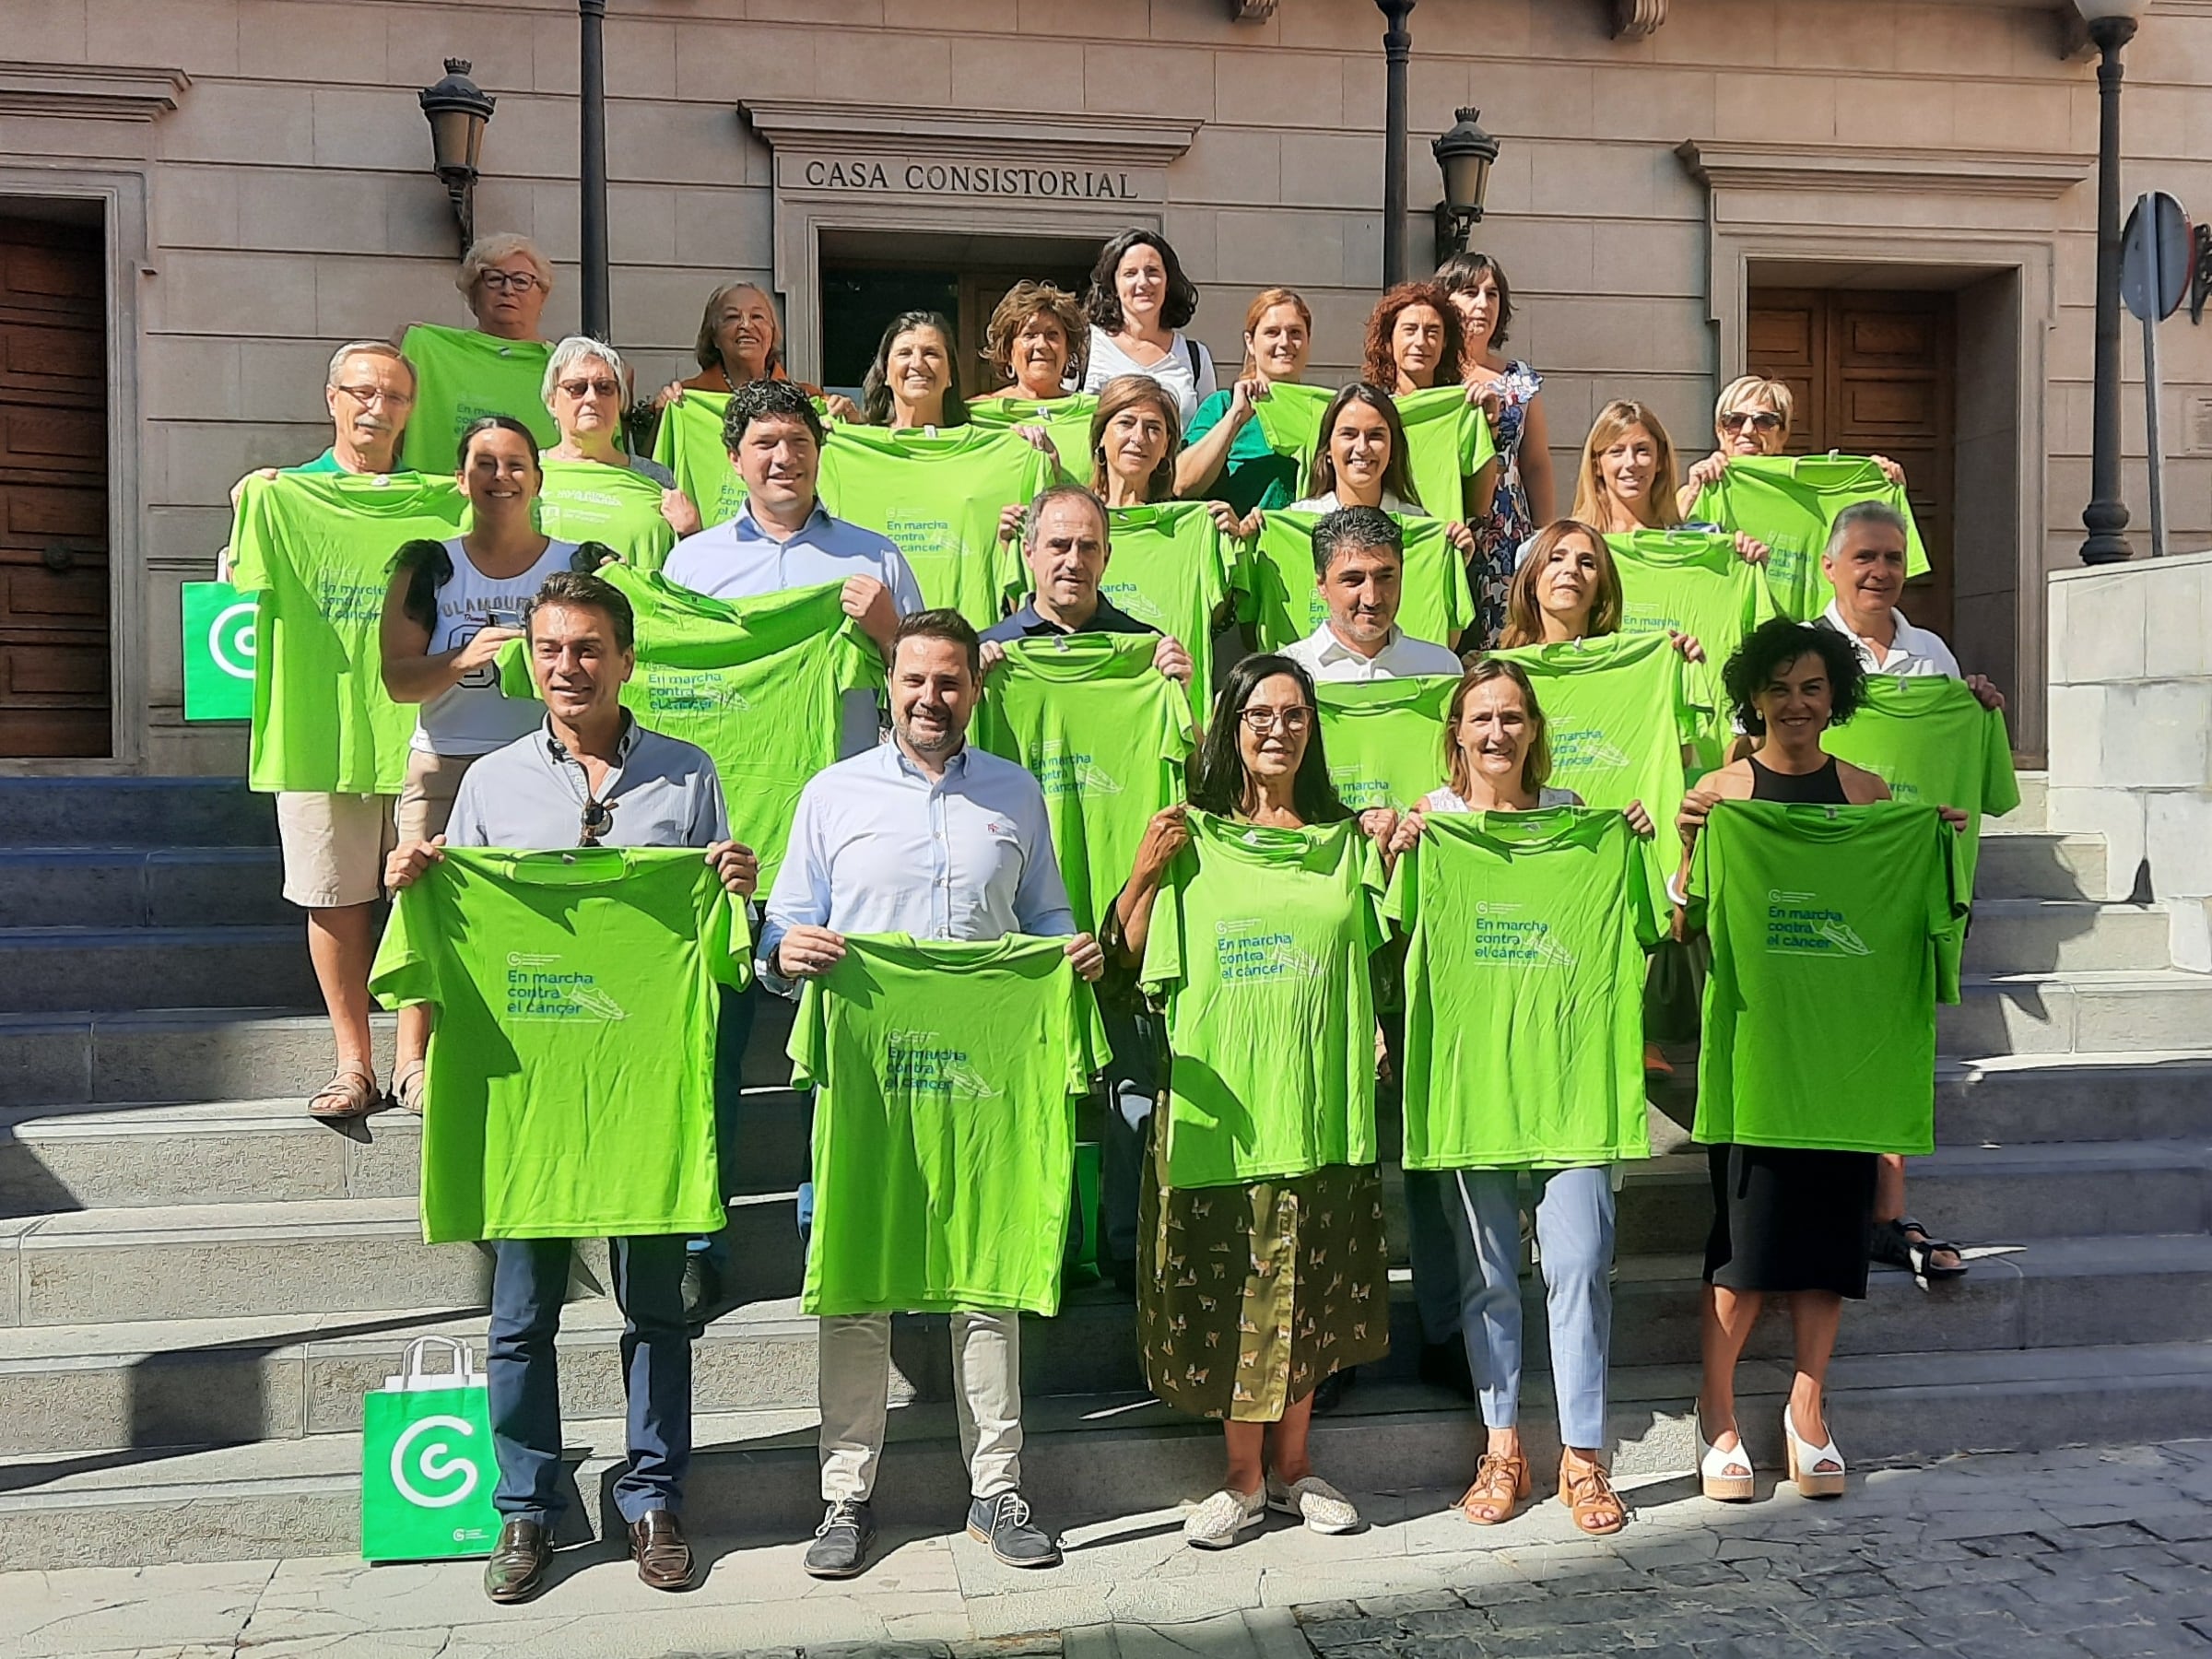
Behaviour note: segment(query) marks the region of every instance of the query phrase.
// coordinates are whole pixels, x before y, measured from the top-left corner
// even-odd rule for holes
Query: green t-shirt
[[[1818,456],[1733,458],[1718,482],[1703,488],[1689,516],[1754,537],[1771,547],[1769,573],[1777,605],[1794,619],[1808,620],[1821,614],[1834,595],[1819,566],[1835,518],[1847,507],[1868,500],[1888,505],[1903,514],[1908,524],[1907,575],[1920,576],[1930,569],[1929,559],[1904,489],[1893,485],[1869,458]]]
[[[1230,576],[1240,594],[1240,618],[1253,625],[1260,651],[1275,651],[1309,636],[1325,621],[1328,614],[1314,572],[1312,533],[1321,515],[1306,510],[1264,512],[1260,532]],[[1405,559],[1397,624],[1409,638],[1450,645],[1472,621],[1475,606],[1464,560],[1447,539],[1441,519],[1412,514],[1393,514],[1404,535]]]
[[[1094,394],[1078,394],[1048,400],[1034,400],[1009,394],[972,400],[967,406],[971,425],[1001,432],[1020,425],[1036,425],[1044,428],[1055,449],[1063,470],[1077,480],[1088,481],[1092,473],[1089,433],[1098,401]]]
[[[1183,795],[1183,763],[1193,748],[1192,723],[1182,688],[1152,667],[1157,639],[1149,635],[1075,634],[1009,641],[1004,661],[988,676],[974,733],[980,748],[1019,762],[1036,777],[1045,796],[1054,845],[1078,931],[1095,931],[1103,912],[1129,878],[1148,819]]]
[[[524,422],[546,449],[559,442],[559,430],[542,398],[543,380],[552,348],[547,342],[508,341],[476,330],[417,324],[406,331],[399,347],[417,371],[417,399],[404,433],[401,461],[410,469],[431,475],[453,475],[457,469],[459,435],[472,421],[487,415],[504,415]]]
[[[1549,784],[1575,791],[1588,806],[1618,811],[1641,801],[1660,831],[1646,847],[1652,890],[1659,892],[1678,861],[1680,843],[1673,827],[1686,791],[1683,747],[1694,743],[1706,723],[1706,713],[1693,702],[1681,654],[1665,634],[1618,634],[1571,642],[1494,650],[1487,655],[1519,664],[1531,678],[1544,719],[1552,768]]]
[[[1719,671],[1752,629],[1781,614],[1764,569],[1740,558],[1732,535],[1693,530],[1647,530],[1606,536],[1620,576],[1624,603],[1620,631],[1625,634],[1677,631],[1698,639],[1706,660],[1685,667],[1693,700],[1712,712],[1697,736],[1695,776],[1720,767],[1734,735]]]
[[[1374,1122],[1374,1014],[1369,957],[1382,942],[1381,859],[1353,821],[1294,830],[1242,824],[1192,809],[1192,843],[1174,861],[1154,903],[1141,976],[1143,986],[1164,998],[1171,1060],[1167,1133],[1169,1182],[1180,1189],[1296,1177],[1329,1165],[1371,1165],[1377,1159]]]
[[[1660,934],[1639,842],[1619,812],[1568,807],[1529,812],[1424,814],[1424,834],[1396,864],[1384,909],[1409,940],[1405,971],[1404,1167],[1425,1170],[1594,1165],[1649,1156],[1642,1061],[1645,953]]]
[[[1217,618],[1229,595],[1229,568],[1224,537],[1204,502],[1184,502],[1112,509],[1110,512],[1110,561],[1100,585],[1101,595],[1133,618],[1182,642],[1193,659],[1194,672],[1189,690],[1193,719],[1203,721],[1209,705],[1213,682],[1213,641]]]
[[[928,606],[955,607],[980,629],[1003,618],[1009,599],[1027,583],[1018,554],[997,538],[1000,515],[1008,503],[1027,504],[1055,475],[1054,462],[1016,434],[971,426],[928,432],[849,426],[834,428],[822,453],[818,488],[822,502],[830,514],[886,534],[904,553]]]
[[[543,465],[543,484],[537,505],[539,528],[546,535],[570,542],[597,541],[616,551],[634,571],[657,571],[675,545],[676,534],[661,512],[663,487],[635,470],[591,462],[546,461]]]
[[[253,791],[396,794],[403,784],[418,709],[392,701],[382,679],[380,626],[393,559],[403,543],[416,539],[447,540],[459,534],[466,503],[451,477],[399,474],[378,477],[336,473],[247,477],[241,488],[230,539],[233,584],[242,593],[257,593],[250,786]]]
[[[347,470],[337,462],[334,445],[309,461],[281,470],[284,474],[310,476],[341,474]]]
[[[1357,811],[1387,806],[1404,811],[1415,806],[1445,775],[1441,751],[1444,715],[1459,677],[1447,676],[1419,676],[1357,682],[1324,682],[1315,686],[1321,729],[1330,778],[1345,805]]]
[[[877,648],[841,607],[842,582],[830,582],[735,602],[711,598],[649,574],[609,564],[598,573],[629,597],[635,616],[636,670],[620,699],[648,728],[695,744],[713,759],[723,787],[733,838],[756,852],[764,892],[782,865],[799,794],[811,777],[838,759],[842,700],[848,689],[881,687],[884,674]],[[500,688],[509,697],[535,697],[524,641],[501,647]]]
[[[1312,435],[1330,393],[1287,382],[1271,387],[1267,396],[1253,403],[1254,417],[1236,432],[1219,474],[1205,493],[1206,499],[1223,500],[1242,516],[1256,509],[1281,509],[1300,498],[1300,480],[1312,452]],[[1233,393],[1220,390],[1199,404],[1184,434],[1183,448],[1190,448],[1213,431],[1226,418]],[[1319,393],[1319,402],[1308,395]]]
[[[724,444],[724,421],[731,394],[687,390],[681,399],[669,404],[662,410],[652,457],[673,475],[677,488],[700,512],[703,527],[711,527],[735,518],[746,500],[746,488]]]
[[[1008,935],[989,943],[919,941],[906,935],[853,935],[834,969],[806,982],[788,1044],[795,1088],[817,1087],[811,1154],[815,1207],[801,1309],[815,1315],[1013,1308],[1048,1317],[1057,1312],[1074,1156],[1074,1104],[1111,1056],[1095,999],[1065,957],[1065,939]]]
[[[1932,1153],[1936,1002],[1957,1000],[1957,983],[1941,971],[1939,942],[1956,939],[1952,836],[1932,806],[1841,806],[1727,800],[1717,804],[1695,846],[1688,888],[1694,915],[1701,908],[1712,942],[1693,1135],[1700,1142],[1921,1155]]]
[[[1959,894],[1971,901],[1983,818],[2013,811],[2020,798],[2003,712],[1984,708],[1962,681],[1944,676],[1901,677],[1869,673],[1865,679],[1865,701],[1846,724],[1830,728],[1823,736],[1822,747],[1836,757],[1882,776],[1897,801],[1959,807],[1970,819],[1958,845]]]
[[[1398,395],[1394,398],[1406,430],[1409,478],[1424,511],[1438,520],[1455,521],[1466,519],[1464,480],[1474,477],[1497,453],[1484,410],[1466,401],[1466,387],[1454,383]]]
[[[533,853],[455,847],[398,895],[371,971],[371,988],[387,1008],[430,1004],[437,1018],[429,1051],[421,1152],[421,1214],[425,1241],[712,1233],[724,1223],[715,1158],[714,1066],[720,987],[746,983],[750,944],[746,912],[696,850],[600,848]]]

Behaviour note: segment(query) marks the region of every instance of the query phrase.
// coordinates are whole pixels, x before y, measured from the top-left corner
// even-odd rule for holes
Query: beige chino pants
[[[822,1496],[826,1502],[869,1500],[886,1438],[890,1361],[890,1317],[887,1314],[823,1317],[819,1322],[818,1382]],[[964,1459],[971,1471],[972,1497],[987,1499],[1018,1488],[1021,1428],[1019,1313],[1005,1310],[956,1312],[950,1315],[956,1415]]]

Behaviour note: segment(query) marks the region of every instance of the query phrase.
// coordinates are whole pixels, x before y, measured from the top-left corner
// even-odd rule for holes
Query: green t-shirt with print
[[[1466,387],[1455,383],[1397,395],[1394,399],[1406,431],[1407,472],[1423,511],[1440,521],[1466,519],[1464,480],[1473,477],[1496,453],[1488,418],[1480,406],[1467,403]]]
[[[1864,681],[1865,700],[1849,721],[1823,734],[1822,747],[1836,757],[1882,776],[1897,801],[1957,807],[1968,815],[1968,827],[1959,836],[1956,858],[1960,898],[1971,901],[1983,818],[2013,811],[2020,798],[2004,713],[1983,706],[1963,681],[1943,676],[1866,675]]]
[[[1693,530],[1645,530],[1606,537],[1618,567],[1625,603],[1619,630],[1624,634],[1678,632],[1696,638],[1706,660],[1685,667],[1692,700],[1711,712],[1698,736],[1693,777],[1720,767],[1734,734],[1719,671],[1752,629],[1781,614],[1765,571],[1739,557],[1732,535]]]
[[[884,533],[904,554],[929,606],[956,608],[979,629],[997,622],[1027,580],[1017,552],[998,539],[999,519],[1006,504],[1027,504],[1056,474],[1054,462],[1015,433],[971,426],[922,431],[844,426],[834,428],[822,452],[819,488],[822,503],[832,515]]]
[[[1870,458],[1820,455],[1732,458],[1719,480],[1701,489],[1689,516],[1750,535],[1771,547],[1769,574],[1777,605],[1794,620],[1809,620],[1820,615],[1833,598],[1833,591],[1821,571],[1821,559],[1836,518],[1846,507],[1870,500],[1891,506],[1907,520],[1907,576],[1917,576],[1930,570],[1929,558],[1904,489],[1892,484]]]
[[[417,371],[416,401],[405,429],[401,459],[406,467],[429,475],[453,475],[457,471],[460,435],[474,420],[492,414],[520,419],[533,433],[543,449],[560,441],[557,426],[542,399],[543,381],[552,347],[547,342],[505,340],[476,330],[417,324],[406,332],[399,347]]]
[[[1001,432],[1025,424],[1041,427],[1052,441],[1064,473],[1079,481],[1088,481],[1092,474],[1089,434],[1098,402],[1095,394],[1077,394],[1049,400],[1035,400],[1007,394],[969,401],[967,407],[971,425]]]
[[[1183,765],[1193,747],[1192,724],[1183,689],[1153,667],[1154,636],[1080,633],[1009,641],[1002,662],[988,675],[974,732],[979,747],[1020,763],[1037,778],[1045,798],[1056,853],[1078,931],[1093,931],[1131,873],[1149,818],[1183,795]]]
[[[682,398],[663,407],[652,457],[673,475],[677,487],[700,512],[703,527],[711,527],[735,518],[746,500],[746,488],[724,444],[724,422],[731,394],[687,390]]]
[[[636,669],[620,698],[647,728],[695,744],[713,759],[722,783],[733,838],[757,853],[763,892],[782,865],[800,792],[811,777],[838,759],[842,701],[847,690],[883,685],[881,658],[874,644],[842,609],[842,582],[830,582],[737,601],[717,600],[669,582],[664,576],[608,564],[598,572],[629,599],[635,618]],[[500,658],[500,688],[509,697],[535,697],[524,641],[503,645]]]
[[[1065,939],[1007,935],[993,942],[920,941],[905,935],[852,935],[837,965],[806,982],[787,1046],[796,1088],[815,1087],[812,1153],[814,1210],[801,1310],[816,1316],[1013,1308],[1048,1317],[1059,1310],[1061,1267],[1073,1182],[1075,1102],[1111,1057],[1095,998],[1065,957]]]
[[[1243,514],[1255,506],[1265,509],[1288,507],[1306,493],[1300,482],[1308,477],[1319,442],[1321,419],[1335,394],[1332,388],[1288,382],[1272,382],[1265,396],[1253,400],[1253,417],[1234,440],[1221,485],[1226,498]],[[1201,438],[1226,416],[1231,394],[1222,391],[1199,406],[1186,436],[1186,446]],[[1248,470],[1256,471],[1257,493],[1241,482]],[[1281,465],[1271,468],[1258,458],[1263,455],[1276,456]],[[1248,494],[1253,497],[1247,504],[1241,498]]]
[[[403,544],[415,539],[446,540],[459,534],[466,504],[451,477],[335,473],[248,477],[241,486],[229,542],[233,585],[256,595],[253,706],[248,782],[253,791],[396,794],[403,784],[418,710],[390,699],[382,678],[380,627],[394,557]]]
[[[1222,533],[1204,502],[1180,502],[1110,509],[1110,560],[1100,582],[1100,594],[1132,618],[1183,643],[1194,665],[1189,693],[1194,719],[1203,721],[1210,702],[1213,681],[1213,640],[1218,616],[1229,596],[1229,549],[1236,545]]]
[[[1531,679],[1542,714],[1552,766],[1548,783],[1576,792],[1588,806],[1619,811],[1640,801],[1659,830],[1646,848],[1652,889],[1659,892],[1678,861],[1680,843],[1674,826],[1686,789],[1683,746],[1694,744],[1709,717],[1694,701],[1682,655],[1665,634],[1623,634],[1569,642],[1494,650],[1488,656],[1519,664]]]
[[[1164,1121],[1170,1184],[1183,1189],[1295,1177],[1326,1166],[1374,1163],[1374,1013],[1369,959],[1382,942],[1381,859],[1353,821],[1294,830],[1245,824],[1192,809],[1192,843],[1176,856],[1155,900],[1140,978],[1145,988],[1164,999],[1171,1061],[1169,1109]]]
[[[720,988],[747,982],[750,945],[746,911],[696,849],[599,848],[535,852],[453,847],[397,896],[369,982],[385,1007],[430,1005],[437,1018],[428,1054],[421,1152],[421,1218],[426,1243],[512,1238],[563,1239],[714,1232],[725,1220],[715,1160],[714,1066]]]
[[[1380,806],[1408,810],[1445,775],[1441,751],[1444,715],[1459,678],[1452,676],[1418,676],[1355,682],[1322,682],[1315,687],[1322,736],[1331,781],[1345,805],[1359,812]]]
[[[629,567],[643,573],[659,570],[676,543],[675,531],[662,513],[662,486],[631,468],[590,462],[547,461],[543,465],[543,483],[537,503],[538,524],[544,535],[567,542],[599,542],[618,553]]]
[[[1534,812],[1427,813],[1422,836],[1396,863],[1384,910],[1409,941],[1405,967],[1404,1159],[1406,1169],[1558,1168],[1602,1164],[1649,1156],[1642,1063],[1645,952],[1660,936],[1644,857],[1620,812],[1566,807]]]
[[[1695,847],[1687,888],[1694,921],[1701,913],[1712,947],[1706,988],[1694,1137],[1703,1143],[1920,1155],[1932,1153],[1937,1000],[1957,1002],[1956,976],[1944,971],[1945,943],[1957,940],[1953,835],[1932,806],[1887,802],[1856,807],[1728,800],[1717,803]]]
[[[1260,651],[1277,651],[1313,633],[1328,617],[1314,572],[1312,532],[1322,515],[1305,510],[1264,512],[1260,531],[1230,575],[1240,595],[1239,617],[1253,626]],[[1405,558],[1397,626],[1410,638],[1450,646],[1473,620],[1474,603],[1464,560],[1448,541],[1441,520],[1420,515],[1392,514],[1403,532]]]

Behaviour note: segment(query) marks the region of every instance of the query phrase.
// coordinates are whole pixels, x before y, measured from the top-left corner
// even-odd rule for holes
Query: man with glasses
[[[696,746],[642,728],[618,698],[635,665],[632,609],[621,593],[595,576],[562,571],[546,579],[524,619],[532,675],[547,712],[542,727],[477,760],[462,782],[446,835],[397,849],[386,872],[393,890],[410,885],[452,844],[547,851],[569,846],[699,847],[732,893],[749,897],[758,882],[755,853],[729,840],[722,788],[712,760]],[[502,1530],[485,1573],[486,1594],[502,1604],[528,1600],[542,1588],[563,1498],[556,1340],[569,1280],[571,1240],[508,1238],[497,1241],[487,1367]],[[642,1582],[660,1590],[686,1590],[695,1582],[692,1554],[677,1517],[691,1449],[691,1347],[681,1294],[687,1240],[676,1233],[611,1240],[612,1287],[623,1313],[629,1464],[613,1487]]]

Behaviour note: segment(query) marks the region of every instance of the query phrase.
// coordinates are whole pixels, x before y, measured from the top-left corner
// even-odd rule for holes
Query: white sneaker
[[[1182,1528],[1186,1545],[1202,1549],[1224,1549],[1234,1544],[1241,1533],[1261,1523],[1265,1509],[1265,1488],[1247,1496],[1226,1487],[1208,1497],[1187,1515]]]
[[[1318,1477],[1308,1476],[1285,1488],[1270,1476],[1266,1494],[1267,1506],[1278,1512],[1300,1517],[1308,1529],[1321,1535],[1342,1535],[1359,1531],[1363,1524],[1357,1509],[1345,1496]]]

